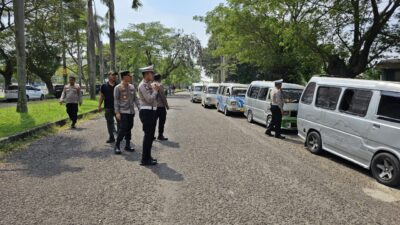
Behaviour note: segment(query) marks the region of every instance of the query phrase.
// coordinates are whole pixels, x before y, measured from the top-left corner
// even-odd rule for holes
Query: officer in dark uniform
[[[120,154],[120,143],[124,137],[126,142],[124,150],[133,152],[135,150],[130,146],[131,136],[131,130],[133,127],[135,111],[134,106],[136,105],[139,110],[139,103],[134,85],[131,84],[132,78],[130,71],[124,71],[120,73],[122,80],[121,84],[117,85],[114,90],[114,106],[116,117],[119,122],[120,126],[116,143],[114,148],[115,154]]]
[[[104,104],[105,118],[107,122],[107,126],[109,137],[109,138],[106,143],[114,143],[115,141],[114,133],[115,131],[116,133],[114,123],[115,125],[114,116],[115,118],[114,103],[114,90],[117,84],[116,83],[118,77],[118,73],[110,71],[108,74],[108,82],[102,85],[100,89],[100,95],[98,108],[99,112],[102,111],[102,104],[104,100]],[[117,132],[119,129],[119,124],[117,120]]]
[[[140,119],[143,125],[144,136],[143,141],[143,151],[142,156],[141,165],[146,166],[157,165],[157,160],[153,159],[151,155],[151,150],[154,139],[155,129],[155,119],[157,107],[157,103],[156,99],[160,88],[158,84],[152,84],[154,77],[154,70],[153,66],[148,66],[150,67],[141,68],[143,79],[139,85],[140,113],[139,112]]]
[[[284,139],[285,137],[281,135],[281,129],[282,117],[284,113],[283,107],[284,105],[284,100],[282,92],[282,86],[283,80],[277,80],[279,81],[275,81],[275,88],[272,89],[271,94],[272,101],[271,106],[272,119],[265,133],[269,136],[273,136],[271,132],[271,131],[275,131],[275,137],[280,139]]]

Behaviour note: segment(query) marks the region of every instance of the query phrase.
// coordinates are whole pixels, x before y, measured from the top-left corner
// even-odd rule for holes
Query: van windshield
[[[199,92],[203,90],[203,86],[194,86],[194,89],[193,90],[197,92]]]
[[[303,91],[302,89],[282,89],[283,96],[285,103],[298,103],[300,99],[301,95]]]
[[[233,88],[232,94],[233,96],[244,97],[246,95],[247,89],[243,88]]]
[[[208,94],[216,94],[218,89],[218,87],[208,87]]]
[[[6,89],[9,90],[18,90],[18,86],[11,85],[13,86],[10,86]]]

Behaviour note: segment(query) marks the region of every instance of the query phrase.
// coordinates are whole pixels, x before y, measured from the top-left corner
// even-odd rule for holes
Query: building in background
[[[383,60],[379,62],[376,66],[377,69],[381,71],[381,80],[388,81],[395,81],[400,82],[400,59],[390,59],[388,60]]]

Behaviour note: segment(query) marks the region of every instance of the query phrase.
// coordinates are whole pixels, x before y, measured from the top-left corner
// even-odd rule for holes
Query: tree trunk
[[[90,88],[89,89],[90,97],[91,101],[96,99],[95,84],[96,80],[96,76],[95,53],[95,45],[94,28],[94,24],[93,7],[92,0],[88,0],[88,4],[87,33],[87,48],[88,68],[88,72]]]
[[[13,0],[14,15],[15,25],[16,45],[17,67],[18,89],[18,95],[17,112],[24,113],[28,112],[26,94],[26,63],[25,40],[25,25],[24,21],[25,17],[24,12],[24,4],[25,4],[24,0]]]
[[[116,42],[114,22],[115,19],[114,2],[113,0],[109,0],[109,28],[110,46],[110,52],[111,70],[116,71],[117,71],[116,62],[116,51],[115,42]]]
[[[104,69],[104,63],[103,48],[103,44],[101,40],[99,40],[98,50],[99,52],[99,72],[100,76],[99,76],[102,81],[102,84],[106,78]]]
[[[78,82],[81,87],[82,85],[82,80],[83,74],[82,76],[83,71],[82,64],[82,52],[81,54],[82,48],[80,40],[79,30],[76,31],[77,45],[78,50],[77,48],[78,66]]]
[[[54,89],[51,79],[52,78],[44,80],[42,81],[45,82],[46,86],[48,90],[48,94],[54,94]]]

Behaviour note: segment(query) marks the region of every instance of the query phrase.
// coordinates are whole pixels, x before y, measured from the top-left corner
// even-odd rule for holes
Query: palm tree
[[[27,105],[26,90],[26,63],[25,40],[25,25],[24,21],[25,17],[24,7],[25,3],[24,0],[14,0],[13,3],[14,14],[15,26],[16,44],[17,66],[18,90],[18,95],[17,112],[24,113],[28,111]]]
[[[99,78],[104,81],[107,78],[103,75],[105,74],[104,66],[103,47],[103,43],[101,37],[103,33],[103,31],[104,25],[100,24],[104,22],[104,18],[101,17],[97,15],[96,10],[95,11],[94,21],[95,25],[94,28],[95,28],[94,32],[96,43],[98,49],[99,63]]]
[[[117,71],[116,64],[116,55],[115,51],[116,47],[115,48],[116,42],[116,38],[114,22],[115,24],[115,12],[114,1],[112,0],[102,0],[102,3],[106,5],[108,8],[107,16],[109,21],[109,25],[108,23],[109,29],[110,48],[110,52],[111,70]],[[140,0],[132,0],[132,5],[131,7],[136,10],[140,8],[142,4]]]
[[[95,100],[96,96],[95,84],[96,80],[96,69],[95,48],[95,37],[94,33],[95,29],[94,24],[93,7],[93,3],[92,0],[87,0],[88,4],[87,25],[87,56],[89,76],[90,94],[90,99]]]

